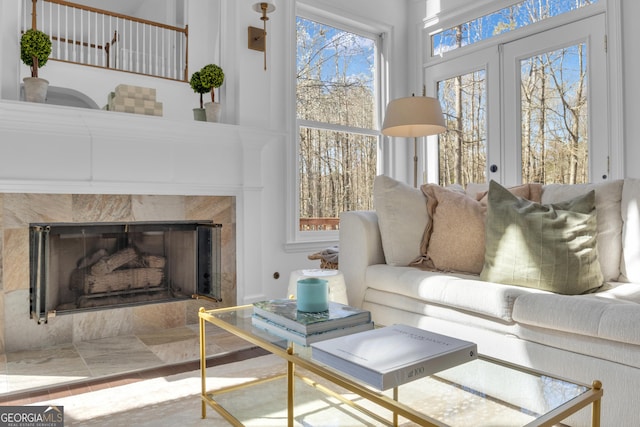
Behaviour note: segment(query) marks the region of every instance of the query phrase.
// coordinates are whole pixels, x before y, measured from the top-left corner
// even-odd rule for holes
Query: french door
[[[494,179],[506,185],[513,185],[521,182],[564,183],[597,182],[607,178],[609,149],[608,138],[607,76],[605,42],[605,16],[601,14],[501,44],[468,49],[470,53],[459,54],[424,67],[424,77],[428,95],[440,98],[449,131],[429,141],[426,159],[429,182],[454,183],[482,182]]]

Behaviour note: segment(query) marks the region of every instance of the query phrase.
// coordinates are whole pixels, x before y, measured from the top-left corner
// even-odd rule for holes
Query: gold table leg
[[[205,339],[205,322],[204,318],[199,316],[199,333],[200,355],[201,384],[201,396],[205,396],[206,392],[206,362]],[[206,402],[201,398],[201,415],[202,419],[206,419]],[[205,311],[204,307],[200,307],[199,312],[201,313]]]
[[[398,425],[398,416],[397,412],[394,411],[393,414],[393,426],[397,427]],[[394,387],[393,390],[393,399],[396,401],[398,401],[399,397],[398,391],[398,387]]]
[[[290,361],[287,361],[287,401],[287,410],[288,426],[293,427],[294,423],[294,380],[295,376],[294,369],[294,363]],[[287,348],[287,354],[293,354],[293,349],[292,345]]]
[[[596,399],[592,404],[592,427],[600,427],[601,423],[601,399]],[[592,385],[594,390],[602,390],[602,384],[599,380],[595,380]]]

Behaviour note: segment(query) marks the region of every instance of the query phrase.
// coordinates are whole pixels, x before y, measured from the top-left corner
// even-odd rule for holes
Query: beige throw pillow
[[[427,197],[427,205],[428,219],[420,248],[422,257],[415,262],[430,269],[463,272],[477,274],[482,270],[484,259],[484,220],[486,208],[476,200],[469,197],[462,193],[433,184],[425,184],[420,188]]]
[[[381,174],[374,179],[374,205],[377,213],[382,245],[386,263],[395,266],[407,266],[419,256],[422,235],[427,223],[426,199],[420,190]]]
[[[421,244],[421,256],[413,264],[435,270],[464,272],[478,275],[482,270],[484,263],[485,239],[485,224],[486,200],[485,193],[478,194],[477,199],[468,196],[463,192],[445,188],[435,184],[425,184],[420,188],[427,197],[427,211],[429,216]],[[508,189],[516,195],[540,201],[542,185],[536,184],[525,184]]]
[[[522,184],[522,185],[511,187],[507,190],[512,194],[518,197],[522,198],[539,203],[541,202],[543,188],[541,184]],[[477,200],[486,205],[488,202],[488,191],[479,192],[476,196]]]
[[[536,288],[557,293],[573,295],[585,293],[602,285],[603,279],[598,260],[597,241],[597,220],[595,206],[595,192],[591,191],[568,201],[546,205],[532,202],[515,196],[503,187],[492,181],[489,189],[486,228],[486,247],[484,267],[480,276],[482,280],[500,283]]]

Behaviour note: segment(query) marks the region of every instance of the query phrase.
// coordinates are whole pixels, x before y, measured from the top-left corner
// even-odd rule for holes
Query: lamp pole
[[[418,140],[418,136],[414,137],[414,155],[413,159],[414,167],[413,173],[414,183],[414,188],[417,188],[417,176],[418,158],[417,154]]]

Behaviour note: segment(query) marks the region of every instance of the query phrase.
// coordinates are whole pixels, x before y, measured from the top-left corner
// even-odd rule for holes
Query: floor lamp
[[[435,98],[423,96],[413,96],[397,99],[392,101],[388,104],[382,129],[382,133],[387,136],[402,137],[414,137],[414,187],[417,187],[417,166],[418,161],[417,152],[417,139],[420,137],[442,133],[446,130],[444,119],[439,101]]]

